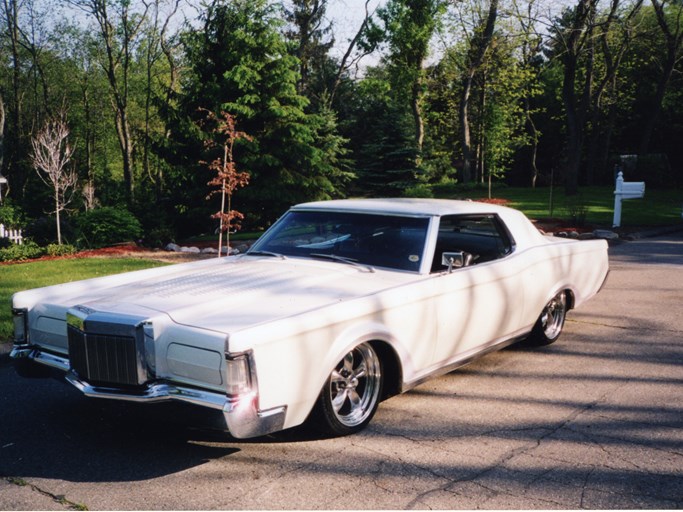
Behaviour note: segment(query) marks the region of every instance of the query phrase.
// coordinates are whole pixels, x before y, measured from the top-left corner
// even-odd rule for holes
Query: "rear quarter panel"
[[[528,263],[526,273],[524,323],[533,324],[540,314],[546,304],[555,294],[564,289],[570,290],[573,296],[574,307],[578,307],[598,292],[604,282],[609,269],[606,240],[591,240],[583,241],[556,239],[549,240],[544,244],[528,248],[525,252],[525,258]]]

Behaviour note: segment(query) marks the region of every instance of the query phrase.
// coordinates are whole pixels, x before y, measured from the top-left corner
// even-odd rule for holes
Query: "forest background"
[[[96,245],[96,231],[120,231],[153,244],[216,231],[220,194],[213,194],[207,183],[217,183],[215,162],[226,161],[248,176],[238,188],[227,190],[246,230],[263,229],[294,203],[351,196],[394,196],[427,197],[479,186],[562,186],[568,196],[579,194],[582,186],[613,184],[617,168],[624,170],[627,181],[644,180],[649,188],[683,186],[683,3],[679,0],[386,0],[378,6],[367,0],[348,0],[342,5],[358,10],[357,24],[340,36],[331,13],[341,0],[0,0],[0,172],[7,182],[1,185],[0,224],[25,228],[25,234],[41,244],[63,239],[77,245]],[[36,164],[41,140],[50,135],[59,167],[55,181],[46,180]],[[229,114],[241,136],[232,138],[211,121]],[[63,138],[56,137],[55,125],[67,130]]]

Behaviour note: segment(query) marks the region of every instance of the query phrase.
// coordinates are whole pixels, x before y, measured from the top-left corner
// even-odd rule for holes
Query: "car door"
[[[523,263],[515,254],[514,241],[502,222],[495,214],[481,215],[463,215],[445,216],[440,219],[437,241],[432,266],[434,297],[438,333],[434,361],[435,366],[441,366],[467,358],[487,347],[514,334],[518,330],[524,304]],[[443,252],[462,252],[472,255],[472,262],[463,267],[449,269],[441,263]]]

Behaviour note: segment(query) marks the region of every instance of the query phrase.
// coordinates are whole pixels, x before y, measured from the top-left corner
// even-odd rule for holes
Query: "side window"
[[[462,251],[472,254],[472,264],[474,265],[504,257],[512,252],[513,242],[508,233],[496,215],[489,214],[485,215],[468,215],[444,216],[440,220],[437,242],[432,267],[432,272],[439,272],[445,269],[441,264],[441,256],[443,252],[455,252]]]

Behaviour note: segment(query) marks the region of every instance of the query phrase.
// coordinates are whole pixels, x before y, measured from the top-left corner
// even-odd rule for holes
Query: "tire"
[[[361,430],[370,422],[376,411],[380,400],[383,385],[382,364],[378,354],[369,343],[362,343],[348,352],[332,371],[327,379],[319,397],[314,411],[315,425],[322,432],[336,436],[341,436],[355,433]]]
[[[531,346],[545,346],[554,343],[559,337],[563,328],[568,308],[567,291],[561,291],[547,303],[543,310],[525,343]]]

